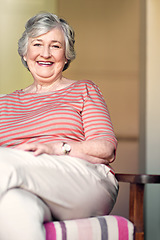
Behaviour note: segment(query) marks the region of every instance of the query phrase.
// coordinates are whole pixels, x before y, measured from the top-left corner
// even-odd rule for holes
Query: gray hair
[[[18,42],[18,52],[21,57],[22,62],[27,69],[29,70],[27,63],[24,59],[25,54],[26,56],[28,44],[28,39],[31,38],[37,37],[48,32],[54,28],[58,28],[62,30],[64,34],[65,44],[65,56],[67,60],[67,62],[64,66],[64,67],[63,71],[67,69],[68,68],[71,61],[75,59],[75,55],[74,44],[75,43],[74,36],[75,36],[74,31],[65,20],[51,13],[39,13],[33,17],[28,20],[25,26],[25,30],[22,35]]]

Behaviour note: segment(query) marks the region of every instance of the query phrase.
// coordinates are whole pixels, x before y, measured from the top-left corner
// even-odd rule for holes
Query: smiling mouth
[[[47,61],[48,62],[41,61],[37,61],[38,65],[43,66],[49,66],[53,65],[53,62]]]

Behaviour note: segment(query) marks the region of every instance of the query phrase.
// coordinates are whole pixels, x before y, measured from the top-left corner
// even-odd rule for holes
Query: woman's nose
[[[51,55],[50,48],[47,46],[43,46],[42,50],[41,51],[41,56],[45,58],[49,58]]]

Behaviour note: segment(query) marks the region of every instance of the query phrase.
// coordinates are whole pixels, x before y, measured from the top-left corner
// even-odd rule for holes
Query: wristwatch
[[[62,146],[62,150],[65,155],[68,155],[69,154],[71,150],[71,146],[67,143],[65,142],[63,142]]]

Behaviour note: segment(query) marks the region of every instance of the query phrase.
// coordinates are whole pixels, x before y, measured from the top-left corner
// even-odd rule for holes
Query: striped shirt
[[[25,143],[31,143],[35,142],[42,143],[49,143],[55,141],[82,141],[100,138],[104,137],[116,146],[116,140],[107,107],[99,88],[92,82],[87,80],[79,81],[73,83],[69,86],[57,91],[44,93],[26,93],[22,90],[18,90],[10,94],[0,97],[0,146],[7,147],[13,147]]]

